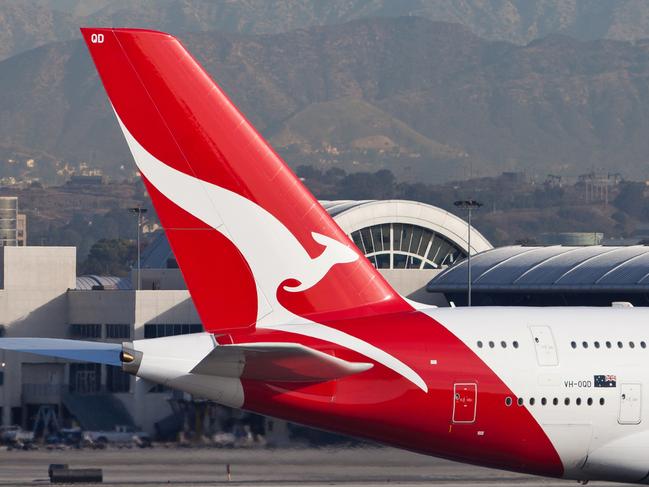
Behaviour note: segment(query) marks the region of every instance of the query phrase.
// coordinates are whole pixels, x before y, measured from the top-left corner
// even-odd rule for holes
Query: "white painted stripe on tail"
[[[381,364],[407,379],[425,392],[429,391],[424,380],[410,367],[395,357],[369,343],[334,328],[304,319],[284,307],[277,299],[277,289],[288,279],[296,279],[300,284],[294,288],[284,287],[288,291],[296,292],[306,290],[318,283],[334,265],[355,262],[358,258],[358,253],[337,240],[315,233],[311,234],[317,242],[325,246],[325,251],[314,260],[285,225],[262,207],[236,193],[186,174],[167,165],[148,152],[132,135],[115,112],[117,118],[139,170],[155,188],[176,205],[221,233],[235,244],[248,263],[257,285],[259,305],[257,327],[289,332],[334,343],[359,353]],[[261,242],[258,236],[261,228],[265,235],[273,235]]]

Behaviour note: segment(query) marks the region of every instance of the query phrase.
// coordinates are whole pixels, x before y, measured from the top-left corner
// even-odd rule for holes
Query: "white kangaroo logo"
[[[158,191],[175,204],[221,233],[237,246],[250,267],[257,286],[258,306],[257,327],[281,330],[312,337],[342,345],[373,359],[400,374],[425,391],[427,387],[423,379],[405,364],[386,352],[364,341],[336,329],[308,320],[293,313],[277,301],[277,290],[288,280],[297,280],[299,284],[292,286],[285,284],[282,288],[290,292],[300,292],[309,289],[322,280],[334,265],[354,262],[360,257],[356,250],[334,239],[315,232],[311,234],[314,240],[325,247],[321,255],[313,259],[297,239],[282,222],[263,208],[239,194],[176,170],[153,156],[133,137],[115,112],[130,149],[140,171]],[[260,234],[266,237],[264,241],[259,241]]]
[[[327,273],[335,264],[350,263],[358,260],[358,254],[347,246],[334,239],[312,231],[312,238],[318,243],[326,247],[321,255],[311,261],[312,264],[304,267],[307,272],[298,278],[293,277],[301,283],[293,287],[286,285],[282,286],[286,291],[295,292],[301,292],[309,289],[322,280]]]

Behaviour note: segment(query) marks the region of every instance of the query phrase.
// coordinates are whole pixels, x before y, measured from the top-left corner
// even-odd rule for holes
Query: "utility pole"
[[[466,210],[468,214],[467,223],[468,242],[467,263],[467,298],[468,307],[472,307],[472,290],[471,267],[471,225],[472,211],[478,209],[484,205],[476,200],[460,200],[454,202],[454,205],[460,209]]]
[[[136,241],[137,249],[137,280],[136,289],[139,290],[141,289],[141,261],[140,238],[142,222],[142,215],[149,211],[145,208],[139,206],[137,207],[129,208],[129,212],[137,214],[137,237]]]

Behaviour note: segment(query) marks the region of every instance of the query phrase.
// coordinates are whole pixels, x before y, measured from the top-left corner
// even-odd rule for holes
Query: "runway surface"
[[[151,449],[129,449],[47,451],[0,451],[0,485],[30,485],[49,484],[47,470],[50,463],[68,463],[71,468],[103,468],[105,485],[137,485],[158,486],[169,485],[198,486],[222,484],[253,486],[305,486],[309,487],[330,486],[390,486],[395,485],[418,486],[428,485],[443,486],[539,486],[543,487],[577,485],[574,481],[551,480],[464,465],[388,448],[312,449],[276,449],[252,450],[238,449],[168,448],[158,447]],[[232,482],[227,482],[226,464],[231,464]],[[594,482],[588,485],[623,485]]]

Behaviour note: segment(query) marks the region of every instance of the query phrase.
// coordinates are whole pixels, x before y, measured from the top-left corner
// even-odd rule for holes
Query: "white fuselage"
[[[526,407],[542,427],[559,453],[565,468],[565,476],[571,478],[594,478],[637,482],[649,479],[649,431],[647,390],[649,377],[649,310],[640,308],[514,308],[482,307],[428,310],[428,314],[445,326],[477,354],[514,392],[511,408]],[[615,376],[615,386],[596,387],[594,376]]]

